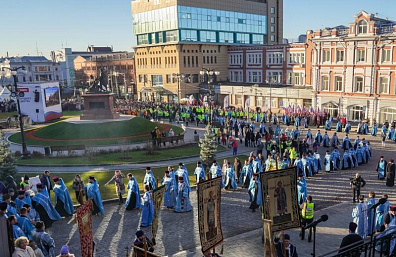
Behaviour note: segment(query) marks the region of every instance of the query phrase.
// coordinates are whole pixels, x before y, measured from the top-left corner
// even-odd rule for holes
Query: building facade
[[[114,52],[110,54],[96,54],[89,57],[83,56],[79,56],[74,59],[74,67],[77,81],[81,81],[83,85],[92,83],[92,78],[100,77],[101,71],[105,71],[108,79],[108,84],[115,94],[116,93],[121,96],[127,95],[130,97],[136,97],[135,76],[135,66],[134,53],[130,52]]]
[[[61,73],[59,63],[54,62],[49,60],[43,56],[24,56],[20,57],[9,57],[0,59],[0,71],[3,67],[10,68],[15,68],[19,67],[24,66],[27,74],[17,73],[18,83],[29,83],[52,82],[59,82],[61,79]],[[13,77],[9,78],[5,78],[1,81],[3,85],[13,85]]]
[[[354,16],[354,22],[350,23],[348,27],[342,26],[307,32],[307,42],[312,52],[312,62],[311,69],[312,73],[313,103],[334,117],[345,116],[350,120],[355,121],[365,120],[381,122],[396,120],[396,87],[395,83],[396,61],[396,29],[395,22],[379,18],[372,14],[362,11]]]
[[[112,47],[97,47],[92,45],[88,46],[86,51],[73,51],[72,48],[64,48],[60,50],[52,51],[51,54],[52,61],[59,63],[60,68],[61,72],[60,77],[61,75],[61,85],[68,87],[75,87],[77,82],[78,85],[80,85],[82,81],[76,81],[76,77],[74,65],[74,59],[79,56],[83,56],[87,58],[96,55],[112,53],[113,51]]]
[[[310,68],[309,63],[310,56],[307,56],[307,45],[303,43],[263,46],[249,46],[229,47],[228,52],[228,75],[227,82],[222,83],[220,89],[220,102],[224,103],[224,99],[228,99],[229,105],[240,107],[248,107],[252,108],[261,107],[265,110],[269,109],[274,112],[280,111],[283,107],[295,106],[308,107],[312,105],[312,87],[306,84],[310,82]]]
[[[153,1],[141,0],[136,0],[132,3],[133,30],[137,38],[137,44],[135,48],[136,60],[137,86],[140,99],[171,101],[176,101],[180,98],[185,98],[192,94],[198,94],[203,77],[199,74],[201,70],[215,70],[221,73],[210,80],[215,83],[227,80],[227,67],[228,61],[227,46],[232,45],[250,45],[275,44],[282,42],[283,22],[283,0],[277,0],[221,0],[217,1],[199,0],[190,1],[184,0],[157,0]]]

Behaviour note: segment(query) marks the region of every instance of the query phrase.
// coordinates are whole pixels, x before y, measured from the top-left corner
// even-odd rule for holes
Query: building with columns
[[[275,44],[281,43],[283,38],[283,0],[189,0],[133,0],[131,3],[132,7],[133,31],[137,38],[137,47],[135,45],[136,81],[139,99],[145,100],[178,101],[192,94],[196,96],[207,88],[209,80],[213,86],[228,79],[228,46],[235,45],[252,45]],[[216,70],[218,75],[203,76],[199,75],[202,70]]]
[[[396,120],[396,86],[395,82],[396,64],[396,22],[380,18],[373,14],[362,11],[354,16],[354,21],[347,26],[341,26],[306,32],[308,49],[312,52],[312,79],[310,83],[313,89],[313,105],[325,110],[333,116],[345,116],[352,121],[366,120],[380,122]]]

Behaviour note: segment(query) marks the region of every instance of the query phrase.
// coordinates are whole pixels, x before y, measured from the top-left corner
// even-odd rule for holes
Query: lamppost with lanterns
[[[3,67],[1,70],[1,75],[5,77],[10,73],[6,71],[9,70],[11,75],[13,76],[14,82],[14,90],[11,94],[12,97],[16,97],[17,101],[17,105],[19,117],[19,121],[21,137],[22,145],[22,158],[27,158],[28,156],[27,146],[26,145],[24,133],[24,129],[21,110],[19,97],[24,97],[24,93],[22,92],[18,92],[18,88],[17,84],[18,80],[17,73],[18,75],[18,71],[20,71],[24,74],[27,74],[26,70],[24,66],[20,66],[20,67],[13,68]]]
[[[178,83],[178,88],[177,92],[178,102],[180,105],[181,95],[180,82],[185,78],[185,74],[179,73],[173,73],[172,76],[172,78],[176,78]]]
[[[210,113],[209,118],[209,123],[211,126],[212,122],[212,93],[213,87],[212,89],[213,83],[216,79],[217,80],[216,76],[220,75],[220,72],[213,69],[202,68],[201,72],[200,70],[200,75],[203,76],[205,81],[205,75],[209,76],[208,77],[208,82],[209,100],[209,109]]]

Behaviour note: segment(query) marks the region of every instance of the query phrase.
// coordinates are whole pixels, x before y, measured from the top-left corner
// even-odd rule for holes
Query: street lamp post
[[[185,78],[185,74],[178,73],[174,73],[173,72],[172,77],[177,79],[178,85],[177,95],[178,99],[178,103],[180,104],[181,94],[180,84],[181,80]]]
[[[214,76],[216,76],[220,75],[220,72],[213,69],[202,68],[201,72],[200,70],[200,75],[205,76],[203,75],[207,75],[209,76],[208,81],[209,100],[209,109],[210,113],[209,118],[209,124],[212,125],[212,88],[214,80]]]
[[[26,145],[24,133],[24,129],[21,111],[20,102],[19,97],[20,99],[20,94],[23,98],[23,93],[22,91],[19,95],[17,83],[18,81],[17,74],[19,70],[23,71],[26,75],[26,71],[24,66],[20,66],[20,67],[13,68],[3,67],[1,71],[2,71],[2,75],[6,77],[7,73],[6,69],[10,71],[12,76],[13,76],[14,82],[14,90],[13,94],[16,98],[17,100],[17,104],[19,119],[20,130],[22,143],[22,158],[27,158],[28,156],[27,146]]]

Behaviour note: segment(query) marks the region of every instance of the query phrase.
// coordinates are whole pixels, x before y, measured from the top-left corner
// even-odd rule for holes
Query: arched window
[[[350,108],[349,117],[350,120],[356,121],[360,121],[365,119],[365,111],[364,111],[362,106],[354,106]]]
[[[366,21],[364,20],[360,20],[357,24],[357,34],[363,34],[367,33],[367,28],[368,26]]]
[[[333,103],[328,103],[323,105],[325,112],[331,116],[332,117],[336,117],[334,118],[338,117],[338,113],[339,109],[338,106]]]
[[[380,123],[384,123],[385,121],[392,122],[395,120],[396,120],[396,109],[394,108],[382,108],[380,112]]]

